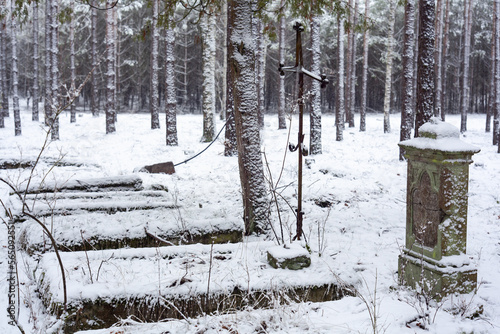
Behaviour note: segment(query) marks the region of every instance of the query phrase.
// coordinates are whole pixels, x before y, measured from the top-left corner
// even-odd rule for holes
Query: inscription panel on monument
[[[416,239],[416,242],[426,247],[433,248],[436,246],[438,239],[438,228],[443,215],[439,207],[438,194],[432,189],[430,177],[428,173],[424,172],[422,176],[412,192],[412,232]]]

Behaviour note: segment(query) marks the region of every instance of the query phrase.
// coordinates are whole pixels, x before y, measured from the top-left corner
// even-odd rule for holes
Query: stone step
[[[168,193],[164,191],[110,191],[106,192],[87,192],[85,193],[77,192],[27,194],[25,202],[28,207],[31,214],[41,217],[56,215],[65,215],[72,214],[79,211],[92,212],[105,212],[109,214],[138,210],[149,210],[159,208],[175,208],[177,207]],[[11,196],[11,206],[15,215],[22,215],[22,201],[17,197]]]
[[[67,289],[67,315],[64,320],[64,333],[73,333],[77,330],[107,328],[120,319],[133,316],[143,322],[155,322],[170,318],[194,317],[199,315],[240,309],[246,306],[259,307],[270,307],[275,303],[295,301],[309,301],[316,302],[339,299],[346,295],[353,295],[353,289],[325,268],[334,267],[333,259],[328,257],[320,258],[313,255],[310,267],[291,273],[286,269],[274,269],[266,261],[267,249],[275,245],[271,242],[244,242],[236,244],[212,245],[189,245],[166,247],[61,253],[62,262],[65,268]],[[62,286],[61,271],[54,253],[47,253],[42,256],[35,272],[41,298],[51,314],[62,315],[64,297]]]
[[[103,191],[117,191],[132,190],[137,191],[143,189],[142,180],[138,175],[124,175],[122,176],[112,176],[100,178],[94,178],[80,179],[76,178],[62,183],[47,183],[42,186],[34,186],[29,188],[27,192],[32,194],[41,193],[49,193],[71,191],[81,191],[85,192],[88,191],[92,192]]]
[[[119,212],[110,215],[105,212],[80,212],[72,211],[70,215],[60,215],[42,218],[42,220],[51,231],[61,251],[73,251],[97,249],[115,249],[123,247],[149,247],[196,243],[215,243],[240,242],[245,229],[242,220],[237,217],[231,217],[222,211],[208,207],[187,209],[178,207],[174,209],[168,208],[164,205],[153,210],[138,210]],[[31,219],[28,219],[22,223],[19,239],[22,247],[30,254],[49,251],[52,247],[49,239],[43,232],[38,223]]]

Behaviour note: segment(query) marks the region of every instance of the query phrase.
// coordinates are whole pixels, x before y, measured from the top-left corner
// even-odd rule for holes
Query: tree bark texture
[[[170,21],[169,25],[165,31],[165,103],[166,125],[166,145],[171,146],[178,146],[178,141],[176,119],[177,108],[176,89],[175,80],[176,82],[175,65],[175,55],[174,51],[175,47],[175,38],[174,23]]]
[[[441,78],[442,76],[441,99],[441,108],[440,106],[441,114],[441,120],[445,121],[447,110],[446,104],[447,98],[447,75],[448,61],[449,39],[449,30],[450,24],[449,20],[450,4],[450,0],[446,0],[444,11],[443,33],[443,37],[442,48],[443,46],[442,55],[442,71]]]
[[[157,25],[158,23],[158,14],[159,0],[153,0],[152,4],[152,8],[151,39],[151,52],[150,75],[150,102],[151,124],[151,129],[159,129],[160,127],[159,113],[158,78],[158,74],[159,70],[158,65],[158,55],[159,33]]]
[[[5,24],[6,18],[0,20],[0,129],[5,127],[4,119],[8,114],[8,95],[7,90],[8,84],[7,86],[6,65],[5,48],[4,44],[6,43],[6,38]]]
[[[233,23],[230,18],[231,14],[229,9],[233,9],[228,7],[227,10],[226,43],[226,47],[228,51],[226,54],[227,62],[228,66],[226,68],[226,122],[225,132],[224,151],[224,156],[228,157],[231,156],[235,156],[238,154],[238,150],[236,134],[236,129],[234,107],[234,69],[231,65],[231,61],[230,57],[233,56],[228,52],[231,45],[230,39],[232,26]]]
[[[58,42],[59,22],[58,18],[59,10],[59,0],[51,0],[51,35],[50,33],[51,41],[51,90],[50,121],[51,140],[59,140],[59,68],[58,59],[59,55]]]
[[[460,101],[461,126],[460,129],[461,133],[467,132],[467,115],[469,107],[470,99],[470,84],[469,80],[470,60],[471,41],[472,11],[472,0],[464,0],[464,32],[463,36],[464,40],[463,59],[463,67],[461,79],[461,89],[462,89]]]
[[[115,52],[114,25],[113,4],[113,0],[107,0],[106,6],[113,9],[106,10],[106,118],[106,133],[108,134],[116,132],[115,121],[115,100],[114,102],[116,85],[115,80]]]
[[[238,148],[238,159],[243,199],[244,212],[243,216],[246,234],[261,230],[268,219],[268,200],[266,191],[260,145],[260,134],[256,101],[257,97],[255,83],[255,60],[254,56],[255,44],[250,31],[252,13],[252,0],[228,0],[228,6],[232,25],[229,50],[230,58],[230,65],[234,72],[234,85],[235,119]]]
[[[393,60],[394,38],[395,11],[396,6],[395,5],[394,0],[389,0],[389,8],[387,45],[386,64],[385,84],[384,103],[384,133],[388,133],[391,131],[390,122],[391,93],[392,87],[392,76]]]
[[[76,122],[76,101],[73,100],[76,98],[76,78],[75,55],[75,37],[74,33],[75,27],[75,21],[74,17],[71,17],[69,22],[70,26],[69,40],[70,46],[70,63],[71,81],[70,85],[69,96],[71,104],[70,109],[70,123]],[[72,0],[70,3],[71,8],[74,9],[74,1]]]
[[[44,122],[46,126],[50,126],[51,114],[52,93],[51,86],[51,64],[52,66],[51,59],[52,54],[51,51],[51,23],[52,19],[51,4],[52,0],[47,0],[45,3],[45,41],[44,39],[45,47],[45,59],[44,88],[45,92],[44,97]]]
[[[211,142],[215,136],[215,65],[216,61],[215,56],[215,17],[212,15],[204,15],[200,20],[202,34],[203,46],[202,62],[203,66],[203,101],[202,105],[203,111],[203,134],[201,140],[203,142]]]
[[[495,38],[496,38],[494,43],[495,47],[495,58],[494,63],[495,71],[494,69],[495,81],[494,104],[493,127],[493,145],[498,145],[500,142],[499,138],[500,136],[500,0],[495,0],[495,11],[494,15],[495,25]]]
[[[33,2],[33,85],[32,96],[33,100],[32,107],[32,121],[39,121],[39,82],[38,84],[39,76],[39,70],[38,66],[39,60],[39,43],[38,45],[39,30],[38,19],[39,15],[38,4],[37,2]]]
[[[278,29],[279,39],[279,63],[284,65],[285,61],[286,45],[286,30],[285,23],[286,21],[284,11],[285,4],[285,0],[281,0],[280,5],[279,30]],[[278,109],[278,129],[286,129],[286,106],[285,83],[285,77],[280,75],[279,76],[279,86]]]
[[[336,96],[337,94],[336,105],[336,141],[343,141],[344,119],[344,112],[345,108],[344,93],[345,92],[344,85],[344,34],[344,18],[338,15],[338,25],[337,46],[338,56],[337,85],[337,89]]]
[[[419,127],[429,120],[433,116],[434,108],[434,41],[435,37],[434,26],[434,0],[419,0],[419,23],[418,46],[417,77],[417,102],[415,128],[415,137],[418,137],[418,133]]]
[[[361,96],[360,119],[360,131],[362,132],[366,131],[366,113],[367,91],[367,85],[368,63],[368,57],[369,47],[368,43],[369,37],[369,29],[365,29],[363,36],[363,67],[361,89]],[[367,18],[369,14],[370,0],[365,0],[365,18]]]
[[[19,136],[22,134],[20,112],[19,100],[18,89],[18,66],[17,43],[17,38],[16,34],[17,30],[17,19],[14,15],[10,15],[11,21],[11,42],[12,56],[11,60],[12,66],[12,87],[13,89],[12,94],[13,106],[14,120],[15,136]],[[11,5],[12,10],[14,10],[14,2],[12,2]]]
[[[434,53],[435,63],[435,92],[434,115],[435,117],[439,117],[441,115],[442,99],[442,69],[443,47],[444,7],[444,0],[437,0],[436,5],[436,11],[435,30],[436,34],[435,41],[435,49]]]
[[[321,121],[321,83],[316,80],[312,80],[311,87],[311,98],[310,121],[310,154],[314,155],[322,153],[321,130],[322,132]],[[311,51],[312,55],[311,60],[311,72],[315,74],[320,74],[320,22],[318,16],[312,16],[310,23],[310,29]]]
[[[96,117],[99,116],[98,95],[99,94],[97,80],[98,75],[97,72],[98,59],[97,50],[97,8],[91,8],[91,41],[92,45],[91,50],[91,58],[93,73],[92,71],[91,84],[92,88],[91,95],[91,110],[92,116]],[[94,7],[96,5],[96,1],[94,0],[93,3]]]
[[[411,139],[411,131],[413,122],[412,118],[414,106],[413,101],[414,59],[414,52],[415,38],[414,34],[415,28],[415,0],[406,0],[405,10],[404,39],[402,62],[403,60],[403,72],[402,93],[403,101],[401,113],[400,141]],[[400,146],[400,152],[399,159],[404,161],[404,149]]]

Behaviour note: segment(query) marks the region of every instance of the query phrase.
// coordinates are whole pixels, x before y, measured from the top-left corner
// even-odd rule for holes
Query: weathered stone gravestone
[[[469,166],[472,155],[481,150],[459,140],[459,130],[455,127],[434,118],[419,128],[420,137],[398,143],[405,151],[405,155],[408,160],[407,187],[406,244],[399,258],[399,281],[414,288],[418,287],[435,299],[440,299],[448,294],[470,292],[477,286],[477,270],[466,253],[468,194]]]

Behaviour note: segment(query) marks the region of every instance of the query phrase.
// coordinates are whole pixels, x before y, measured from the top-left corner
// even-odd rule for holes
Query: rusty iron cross
[[[293,27],[296,32],[296,61],[294,66],[285,67],[284,64],[279,64],[278,70],[281,76],[285,76],[285,72],[294,72],[298,77],[298,94],[297,101],[299,108],[299,122],[298,143],[297,145],[289,144],[289,149],[293,152],[298,150],[298,190],[297,219],[296,234],[292,240],[300,240],[303,232],[302,229],[303,222],[302,199],[302,168],[303,156],[307,156],[308,152],[307,148],[304,144],[303,123],[303,111],[304,101],[303,97],[304,93],[304,74],[311,78],[320,82],[323,89],[329,82],[324,75],[318,75],[306,70],[303,66],[302,43],[301,34],[304,30],[303,26],[300,22],[296,22]]]

